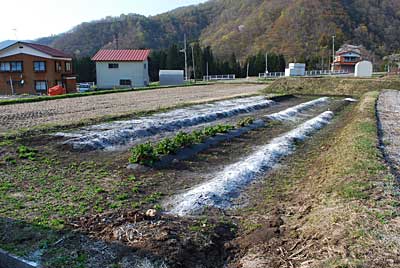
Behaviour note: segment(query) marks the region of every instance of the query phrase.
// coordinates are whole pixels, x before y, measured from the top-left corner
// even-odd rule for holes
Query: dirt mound
[[[172,267],[221,267],[226,256],[224,248],[225,242],[233,238],[232,225],[211,220],[193,219],[183,219],[159,214],[154,217],[148,216],[144,213],[137,211],[121,211],[85,217],[73,220],[71,226],[78,231],[100,240],[111,242],[118,241],[126,245],[135,250],[137,254],[145,256],[163,256],[165,262]]]

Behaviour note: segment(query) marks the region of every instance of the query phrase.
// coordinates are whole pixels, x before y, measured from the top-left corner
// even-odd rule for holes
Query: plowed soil
[[[0,133],[41,126],[42,125],[70,125],[85,120],[89,120],[103,117],[113,115],[115,116],[138,112],[142,112],[171,107],[184,104],[204,102],[241,96],[245,96],[254,94],[265,87],[265,85],[237,85],[218,84],[214,85],[186,87],[181,87],[143,91],[120,93],[92,96],[77,98],[71,98],[31,103],[25,103],[12,105],[0,106]]]

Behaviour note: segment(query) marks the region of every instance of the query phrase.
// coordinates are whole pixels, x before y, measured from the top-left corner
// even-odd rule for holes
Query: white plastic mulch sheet
[[[325,105],[329,102],[329,98],[327,97],[323,97],[318,99],[303,103],[287,109],[283,111],[266,116],[266,118],[279,121],[288,121],[295,120],[297,115],[301,114],[300,113],[313,108],[317,106]]]
[[[277,164],[282,158],[287,156],[294,152],[296,142],[301,141],[305,139],[325,126],[330,122],[334,115],[331,111],[327,111],[300,125],[293,130],[273,139],[270,143],[258,149],[255,153],[236,163],[229,165],[222,171],[215,175],[213,179],[202,184],[174,198],[167,203],[173,208],[168,212],[182,216],[190,214],[195,214],[200,212],[206,207],[227,208],[230,204],[230,199],[238,194],[240,190],[254,180],[258,175]]]
[[[178,109],[172,111],[153,115],[132,120],[112,122],[88,127],[75,132],[67,133],[56,133],[57,136],[69,138],[65,143],[71,145],[75,149],[93,150],[104,149],[111,149],[114,147],[126,145],[136,139],[154,135],[163,132],[170,132],[178,130],[182,128],[193,126],[203,123],[211,122],[223,118],[225,118],[240,114],[248,113],[265,108],[275,103],[274,101],[268,100],[261,96],[243,98],[216,102],[208,104],[198,105],[186,108]]]

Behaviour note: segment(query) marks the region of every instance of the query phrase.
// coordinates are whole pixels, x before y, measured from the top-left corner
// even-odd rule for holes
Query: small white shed
[[[151,50],[100,50],[92,59],[96,64],[97,87],[101,89],[131,87],[146,87],[149,83],[148,58]]]
[[[355,67],[355,77],[372,77],[373,71],[373,64],[369,61],[360,61],[362,62],[358,62]]]
[[[302,63],[290,63],[288,68],[285,69],[285,76],[289,77],[290,76],[305,76],[305,72],[306,64]]]
[[[160,86],[177,85],[183,85],[184,83],[184,71],[182,70],[160,70],[159,73]]]

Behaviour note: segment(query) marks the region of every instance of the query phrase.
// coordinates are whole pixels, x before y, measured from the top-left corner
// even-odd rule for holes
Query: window
[[[131,80],[120,80],[120,85],[123,86],[131,86],[132,84]]]
[[[15,62],[10,62],[11,68],[11,72],[22,72],[22,62],[20,61],[13,61]]]
[[[4,62],[0,63],[0,71],[3,72],[22,72],[23,68],[23,64],[22,61],[13,61],[11,62]]]
[[[55,62],[55,68],[56,72],[61,72],[62,71],[62,67],[61,62]]]
[[[146,63],[144,63],[144,64],[144,68],[146,71],[147,67]]]
[[[65,68],[66,72],[70,72],[72,70],[71,66],[71,62],[65,62]]]
[[[119,68],[119,64],[113,63],[109,63],[108,66],[109,69],[115,69]]]
[[[38,91],[47,91],[47,81],[35,81],[35,90]]]
[[[10,63],[8,62],[1,62],[0,65],[0,71],[3,72],[10,72],[11,70]]]
[[[35,61],[34,64],[34,71],[37,72],[45,72],[46,70],[46,62],[42,61]]]

